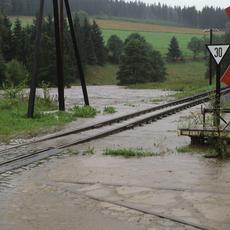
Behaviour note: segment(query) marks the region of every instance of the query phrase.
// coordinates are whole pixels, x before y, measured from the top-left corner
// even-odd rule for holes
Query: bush
[[[29,77],[29,74],[24,65],[19,62],[15,59],[12,60],[6,64],[6,83],[12,86],[17,86],[24,82],[27,82]]]

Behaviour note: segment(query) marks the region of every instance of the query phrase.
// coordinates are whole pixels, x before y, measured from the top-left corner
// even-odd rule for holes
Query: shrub
[[[27,82],[29,77],[29,74],[24,65],[19,62],[15,59],[14,59],[7,63],[6,66],[6,83],[12,86],[17,86],[21,84],[23,82]]]

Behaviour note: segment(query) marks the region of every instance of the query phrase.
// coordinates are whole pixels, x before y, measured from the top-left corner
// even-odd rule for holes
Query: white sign
[[[224,56],[228,50],[228,49],[230,45],[207,45],[207,47],[209,51],[212,55],[218,65],[219,65]]]

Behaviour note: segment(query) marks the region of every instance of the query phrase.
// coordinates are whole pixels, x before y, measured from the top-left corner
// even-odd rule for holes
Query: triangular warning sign
[[[209,51],[213,57],[217,64],[220,64],[230,45],[207,45],[207,47]]]
[[[230,66],[229,66],[223,75],[220,80],[221,80],[221,82],[225,83],[225,84],[230,86]]]
[[[225,9],[225,11],[228,17],[230,18],[230,7],[229,7]]]

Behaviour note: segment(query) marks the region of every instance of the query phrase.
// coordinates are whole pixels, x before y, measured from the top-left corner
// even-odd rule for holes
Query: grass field
[[[155,49],[159,51],[164,55],[166,54],[171,39],[174,35],[176,37],[179,43],[180,48],[184,56],[184,57],[188,58],[192,57],[192,53],[187,47],[188,43],[193,36],[200,37],[204,36],[206,34],[200,29],[188,28],[184,27],[152,24],[148,23],[142,23],[125,21],[96,19],[97,24],[99,25],[102,30],[105,42],[108,40],[111,35],[115,34],[123,40],[125,40],[130,33],[136,32],[140,33]],[[21,19],[23,25],[31,24],[33,20],[33,17],[20,16],[20,21]],[[18,17],[11,17],[11,20],[13,21]]]
[[[176,26],[162,25],[152,23],[134,22],[124,21],[112,20],[96,19],[97,24],[102,28],[105,29],[124,30],[136,31],[149,32],[163,32],[180,33],[196,35],[205,35],[204,31],[200,29]]]
[[[184,63],[178,63],[166,64],[167,72],[167,81],[160,83],[149,83],[130,85],[127,87],[135,89],[158,89],[178,91],[178,97],[186,96],[201,91],[211,89],[208,85],[208,81],[205,77],[206,68],[207,68],[204,61],[188,61]],[[106,65],[102,67],[101,66],[97,67],[88,67],[86,74],[86,78],[87,84],[92,85],[111,85],[117,83],[116,77],[116,73],[118,69],[118,66],[109,64],[111,65]]]
[[[118,69],[118,66],[110,64],[106,64],[105,66],[87,66],[85,74],[86,74],[86,83],[90,85],[116,85],[118,81],[116,79],[116,73]]]
[[[191,62],[181,63],[166,64],[167,70],[167,79],[165,82],[159,83],[150,83],[131,85],[128,87],[135,89],[158,89],[178,91],[177,97],[183,97],[187,96],[207,90],[209,90],[214,86],[209,86],[208,83],[208,79],[205,79],[206,66],[204,61],[197,62],[193,61],[189,61]]]
[[[164,55],[167,53],[168,47],[171,39],[174,35],[177,38],[180,48],[183,53],[184,57],[191,57],[192,53],[187,47],[188,44],[192,37],[196,36],[200,38],[205,35],[204,31],[200,29],[181,27],[172,26],[164,25],[160,25],[147,23],[129,22],[125,21],[109,20],[105,20],[97,19],[96,22],[102,29],[105,41],[106,43],[111,35],[115,34],[121,38],[124,41],[128,35],[134,32],[140,33],[155,49],[159,51]]]
[[[169,32],[144,32],[136,31],[122,30],[102,29],[105,42],[107,42],[107,41],[111,35],[115,34],[120,37],[123,41],[128,37],[128,35],[134,32],[138,32],[140,34],[145,37],[146,41],[150,43],[154,48],[155,49],[161,52],[161,54],[165,55],[168,51],[169,44],[172,37],[174,36],[177,38],[179,45],[184,57],[191,58],[193,53],[187,48],[188,43],[191,39],[194,36],[198,37],[202,37],[202,35],[185,34]]]

